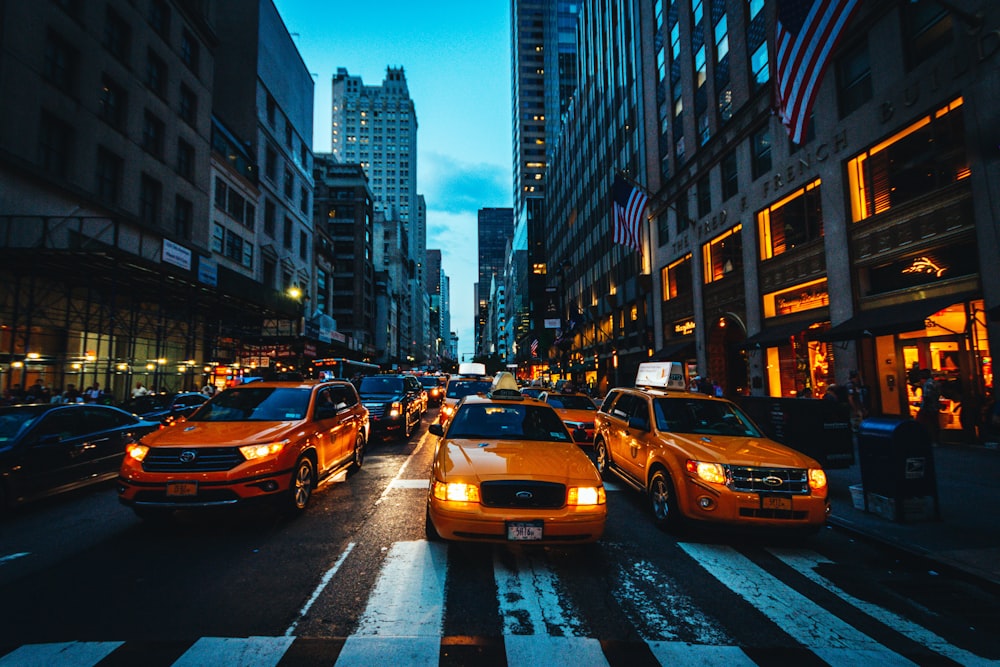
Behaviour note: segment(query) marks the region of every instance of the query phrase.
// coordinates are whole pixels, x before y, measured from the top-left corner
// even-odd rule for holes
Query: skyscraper
[[[478,211],[478,246],[479,262],[477,292],[477,316],[476,329],[477,343],[476,347],[478,355],[489,352],[480,348],[488,318],[488,308],[491,287],[494,276],[502,279],[505,267],[505,251],[513,231],[513,210],[509,208],[483,208]]]

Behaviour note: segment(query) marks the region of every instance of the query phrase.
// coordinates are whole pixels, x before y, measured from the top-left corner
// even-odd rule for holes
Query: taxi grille
[[[224,447],[200,448],[151,448],[143,462],[143,470],[147,472],[201,472],[224,471],[229,470],[244,462],[244,458],[237,448],[231,447]],[[194,452],[194,459],[188,462],[182,461],[182,457],[185,452]]]
[[[484,506],[491,507],[542,509],[560,508],[565,504],[566,492],[565,485],[556,483],[531,481],[512,481],[504,480],[483,482],[481,486],[481,501]]]
[[[803,469],[781,468],[769,468],[742,466],[728,466],[728,486],[735,491],[759,493],[773,493],[795,495],[806,495],[810,493],[808,482],[807,470]]]

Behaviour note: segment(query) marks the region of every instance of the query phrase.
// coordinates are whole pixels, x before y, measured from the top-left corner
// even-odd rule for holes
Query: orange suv
[[[314,382],[258,382],[234,387],[218,394],[189,417],[145,437],[128,447],[119,475],[119,499],[142,517],[159,517],[177,509],[233,505],[252,500],[271,500],[291,515],[304,511],[318,483],[340,471],[359,469],[363,463],[369,428],[368,411],[361,403],[353,385],[346,381]]]

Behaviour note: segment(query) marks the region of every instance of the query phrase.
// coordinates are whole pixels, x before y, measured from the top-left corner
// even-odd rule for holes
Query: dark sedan
[[[137,441],[139,437],[162,427],[158,421],[148,421],[115,407],[96,404],[76,404],[72,405],[25,405],[0,408],[0,508],[12,506],[117,477],[127,444]]]
[[[188,417],[210,397],[198,392],[183,392],[175,394],[166,393],[150,394],[133,398],[124,404],[124,409],[150,421],[158,421],[168,424],[181,417]]]

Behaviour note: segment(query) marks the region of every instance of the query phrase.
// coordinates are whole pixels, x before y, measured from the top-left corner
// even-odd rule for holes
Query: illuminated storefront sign
[[[815,309],[829,305],[829,295],[827,289],[827,282],[825,278],[798,285],[792,288],[764,295],[764,317],[773,317]]]
[[[676,336],[683,336],[691,334],[694,332],[696,326],[694,320],[692,319],[673,323],[673,331]]]

